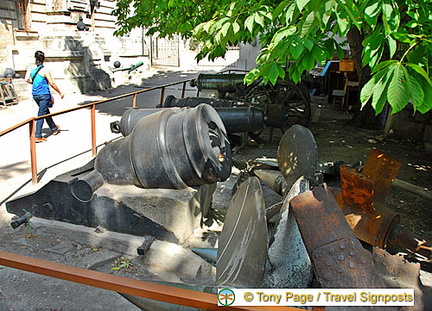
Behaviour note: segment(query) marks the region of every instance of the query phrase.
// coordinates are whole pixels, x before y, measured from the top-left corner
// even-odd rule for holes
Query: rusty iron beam
[[[276,311],[280,310],[293,311],[301,310],[300,309],[291,307],[242,307],[238,306],[222,307],[217,306],[217,295],[206,293],[175,287],[132,279],[128,278],[61,264],[43,260],[0,251],[0,264],[6,266],[18,269],[61,279],[121,293],[170,303],[209,310],[237,310]]]
[[[34,118],[36,117],[32,117],[13,126],[5,130],[1,131],[0,132],[0,137],[2,136],[27,124],[29,124],[36,119]]]
[[[371,253],[364,249],[352,231],[333,196],[327,188],[321,187],[315,187],[313,190],[305,192],[293,198],[290,203],[298,224],[304,242],[314,267],[314,270],[318,280],[323,288],[383,288],[385,287],[378,274],[374,271],[373,261]]]

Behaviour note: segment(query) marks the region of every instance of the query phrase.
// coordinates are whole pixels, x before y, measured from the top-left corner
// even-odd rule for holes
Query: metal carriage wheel
[[[243,96],[243,100],[250,103],[255,106],[263,107],[265,109],[267,118],[267,126],[275,128],[279,128],[284,131],[293,125],[298,124],[305,126],[308,124],[311,116],[310,96],[307,90],[301,85],[285,80],[278,80],[276,85],[257,83],[248,88]]]

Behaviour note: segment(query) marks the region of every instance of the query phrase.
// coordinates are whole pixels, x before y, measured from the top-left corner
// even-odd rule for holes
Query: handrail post
[[[190,80],[167,84],[163,86],[153,87],[145,89],[140,91],[122,95],[92,103],[90,103],[80,106],[49,114],[52,115],[59,115],[81,109],[86,109],[90,108],[91,112],[91,124],[92,156],[96,156],[97,152],[96,139],[96,105],[109,102],[133,95],[133,101],[132,103],[133,107],[137,107],[137,95],[146,92],[155,90],[161,88],[161,96],[160,103],[163,105],[166,87],[183,83],[182,98],[184,97],[186,90],[186,83],[191,81]],[[20,127],[29,124],[30,155],[30,159],[32,182],[34,184],[38,183],[37,163],[36,140],[36,121],[44,116],[39,117],[34,117],[26,120],[12,127],[2,131],[0,131],[0,137]],[[199,91],[198,89],[197,96],[199,96]]]
[[[181,98],[184,98],[186,89],[186,80],[183,84],[182,93]]]
[[[165,87],[162,87],[161,91],[161,95],[160,106],[163,107],[163,104],[165,92]]]
[[[95,104],[91,106],[91,128],[92,152],[92,156],[96,156],[96,123],[95,117],[96,113],[96,106]]]
[[[136,107],[137,99],[137,93],[134,93],[133,97],[132,106],[134,109]]]
[[[37,171],[36,150],[36,136],[35,138],[36,123],[35,119],[32,119],[29,124],[30,145],[30,157],[31,167],[32,183],[35,184],[38,182],[37,177]]]

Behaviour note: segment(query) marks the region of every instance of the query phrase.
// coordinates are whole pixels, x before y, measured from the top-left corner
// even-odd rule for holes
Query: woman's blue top
[[[42,95],[51,94],[48,82],[46,78],[38,73],[37,73],[33,80],[32,91],[32,95]],[[38,68],[33,69],[31,73],[30,77],[33,77],[36,70],[40,67],[36,67]]]

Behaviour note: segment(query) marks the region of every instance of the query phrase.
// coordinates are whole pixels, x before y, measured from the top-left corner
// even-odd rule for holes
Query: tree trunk
[[[364,37],[356,27],[352,27],[347,33],[347,37],[351,52],[359,78],[360,86],[360,90],[367,82],[371,76],[371,71],[369,65],[363,67],[361,58],[363,49],[362,42],[364,39]],[[356,127],[366,128],[373,129],[383,129],[383,118],[387,117],[382,113],[376,117],[375,112],[372,106],[368,103],[364,108],[360,110],[360,106],[356,106],[356,113],[353,119]]]

